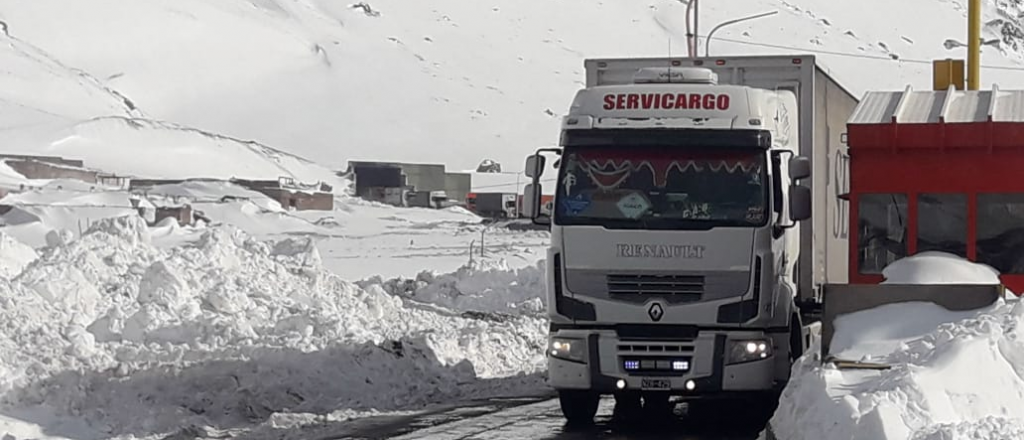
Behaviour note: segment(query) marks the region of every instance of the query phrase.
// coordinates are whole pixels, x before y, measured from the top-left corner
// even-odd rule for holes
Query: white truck
[[[680,396],[690,402],[690,411],[713,410],[747,401],[729,412],[763,418],[771,414],[788,379],[792,362],[806,350],[805,323],[813,316],[825,282],[844,283],[849,255],[846,239],[845,170],[847,159],[841,137],[857,99],[837,85],[810,56],[746,56],[697,58],[595,59],[585,61],[587,79],[563,120],[559,147],[541,149],[526,160],[526,173],[532,180],[524,192],[524,211],[537,223],[551,225],[551,244],[548,252],[549,382],[558,391],[564,416],[572,423],[592,421],[601,395],[614,395],[621,410],[654,413],[671,409],[669,397]],[[543,215],[538,208],[547,155],[554,155],[557,172],[553,215]]]

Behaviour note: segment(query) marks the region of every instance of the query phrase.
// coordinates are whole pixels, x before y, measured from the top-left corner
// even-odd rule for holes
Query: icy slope
[[[136,216],[100,221],[81,239],[46,251],[13,281],[0,280],[0,414],[12,417],[35,412],[90,426],[92,434],[60,428],[55,420],[46,433],[76,438],[158,435],[192,426],[244,430],[268,421],[277,413],[327,414],[340,410],[380,410],[417,409],[426,404],[479,395],[532,392],[543,384],[535,374],[543,368],[544,322],[541,318],[519,317],[499,321],[464,318],[454,314],[408,307],[374,283],[358,287],[327,273],[317,265],[316,249],[305,238],[261,243],[236,230],[219,228],[208,231],[199,242],[164,250],[152,246],[150,232]]]
[[[896,439],[919,440],[1017,439],[1024,431],[1024,418],[1018,410],[1024,397],[1024,302],[1000,299],[994,306],[970,312],[950,312],[928,303],[893,304],[842,316],[837,322],[832,351],[840,358],[892,364],[889,370],[839,370],[830,364],[821,366],[817,344],[793,367],[793,376],[771,423],[778,438],[797,440],[826,438],[840,440]],[[992,269],[946,256],[935,254],[909,258],[887,271],[889,278],[903,282],[931,283],[922,275],[924,266],[930,266],[937,283],[992,283]]]
[[[241,140],[165,122],[149,120],[133,101],[102,80],[11,34],[1,33],[0,38],[0,64],[5,68],[0,73],[0,153],[59,155],[85,160],[87,166],[114,173],[154,178],[177,178],[198,177],[274,179],[280,176],[290,176],[306,181],[325,181],[343,191],[348,185],[330,170],[256,142]],[[11,179],[0,169],[0,185]],[[0,27],[10,32],[10,24]],[[4,21],[5,11],[0,16],[0,24]],[[81,42],[81,35],[72,39]]]
[[[109,0],[97,4],[67,0],[0,0],[0,16],[11,34],[45,50],[65,64],[82,69],[132,101],[150,117],[274,146],[338,169],[349,159],[370,159],[444,162],[454,169],[472,169],[483,159],[496,159],[508,171],[520,170],[525,153],[557,141],[558,124],[582,78],[582,60],[586,57],[621,56],[681,54],[684,46],[683,5],[674,0],[545,1],[538,0],[469,2],[464,0],[420,2],[377,0],[361,6],[322,0],[199,1]],[[701,34],[726,19],[772,10],[781,11],[778,15],[721,29],[710,46],[713,54],[821,52],[819,57],[840,81],[858,97],[867,89],[902,89],[908,82],[919,88],[930,87],[930,59],[965,56],[954,40],[963,41],[967,31],[963,0],[930,0],[830,2],[807,0],[720,0],[702,5]],[[985,39],[999,39],[999,47],[985,46],[984,64],[1019,66],[1024,52],[1020,0],[986,0]],[[138,150],[135,142],[110,154],[79,142],[53,150],[104,156],[105,165],[123,151],[141,152],[147,159],[158,155],[155,148]],[[1019,87],[1021,71],[984,69],[983,88],[996,81],[1005,88]],[[22,149],[45,150],[60,139],[45,138],[35,144],[19,143]],[[97,116],[122,115],[123,110],[116,108],[82,111]],[[216,150],[220,145],[204,143],[189,151]],[[82,106],[110,106],[108,96],[100,96],[101,104],[82,102]]]

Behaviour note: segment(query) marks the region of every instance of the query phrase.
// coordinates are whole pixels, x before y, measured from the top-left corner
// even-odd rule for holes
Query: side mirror
[[[811,176],[812,170],[811,162],[809,158],[802,156],[795,156],[789,160],[789,175],[792,180],[798,180],[805,179]]]
[[[526,158],[525,174],[527,177],[534,178],[541,176],[543,174],[546,158],[542,155],[538,154],[534,154]]]
[[[528,183],[524,188],[523,203],[523,213],[532,219],[534,223],[542,225],[550,223],[550,217],[546,216],[542,216],[541,212],[542,186],[539,184]]]
[[[811,206],[812,196],[810,188],[798,185],[791,185],[789,190],[790,200],[790,217],[792,221],[802,221],[811,218],[812,212]]]

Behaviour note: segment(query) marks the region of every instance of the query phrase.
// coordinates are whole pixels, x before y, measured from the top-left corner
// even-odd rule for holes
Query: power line
[[[479,189],[499,188],[502,187],[515,186],[518,184],[515,181],[503,184],[494,184],[478,186],[473,186],[475,192]],[[542,183],[548,183],[553,182],[557,180],[556,178],[550,178],[539,181]],[[530,183],[529,181],[520,182],[520,185]]]
[[[931,65],[934,61],[927,60],[911,59],[899,57],[895,58],[891,57],[874,55],[860,54],[845,52],[806,48],[776,44],[752,42],[720,37],[715,37],[714,40],[738,44],[764,47],[822,54],[855,58],[894,62],[902,62],[914,64],[924,64]],[[982,65],[981,67],[985,69],[1015,71],[1024,71],[1024,67]]]

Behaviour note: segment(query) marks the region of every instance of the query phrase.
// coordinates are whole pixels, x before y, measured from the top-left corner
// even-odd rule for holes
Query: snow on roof
[[[916,123],[955,123],[986,122],[990,120],[994,122],[1024,122],[1024,90],[999,90],[997,86],[990,90],[962,91],[914,91],[909,88],[902,92],[888,91],[868,92],[849,120],[849,124]]]
[[[981,263],[973,262],[952,254],[935,251],[927,251],[897,260],[883,269],[884,283],[895,284],[1000,284],[999,272],[990,266]]]

